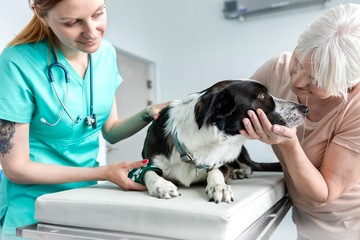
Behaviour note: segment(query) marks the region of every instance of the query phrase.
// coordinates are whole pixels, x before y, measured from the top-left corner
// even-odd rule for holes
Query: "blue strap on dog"
[[[172,134],[171,133],[172,139],[176,149],[180,155],[180,159],[184,162],[195,166],[197,171],[200,170],[204,169],[209,170],[211,169],[211,166],[207,164],[198,164],[192,153],[188,151],[188,150],[184,144],[180,142],[177,136],[177,134],[176,132]]]
[[[140,168],[135,169],[131,169],[128,173],[128,177],[134,181],[143,185],[145,185],[145,183],[143,179],[146,172],[148,171],[152,171],[156,172],[159,176],[162,176],[163,174],[162,170],[157,166],[156,165],[148,164],[147,165]]]

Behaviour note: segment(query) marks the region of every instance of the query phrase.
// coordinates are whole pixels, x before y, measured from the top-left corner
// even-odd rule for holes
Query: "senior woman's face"
[[[106,20],[107,22],[104,0],[63,0],[50,10],[45,18],[45,20],[49,26],[53,31],[59,40],[58,47],[64,50],[73,50],[88,53],[95,52],[100,46],[106,27]]]
[[[308,97],[312,96],[321,99],[325,99],[331,96],[324,90],[320,88],[316,85],[316,81],[313,76],[313,73],[310,59],[305,59],[301,63],[298,59],[296,52],[293,52],[291,60],[289,66],[290,77],[291,83],[291,89],[294,94],[298,96],[304,97]]]

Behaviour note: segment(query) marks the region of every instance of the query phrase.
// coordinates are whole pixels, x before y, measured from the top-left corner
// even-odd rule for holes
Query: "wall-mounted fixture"
[[[226,19],[234,19],[245,18],[246,16],[250,16],[268,13],[278,11],[283,11],[289,9],[299,8],[304,7],[316,5],[324,5],[330,1],[328,0],[225,0],[224,3],[223,14]]]

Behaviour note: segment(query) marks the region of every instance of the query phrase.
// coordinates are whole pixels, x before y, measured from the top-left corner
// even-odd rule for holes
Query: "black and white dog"
[[[266,114],[271,123],[283,125],[290,127],[296,127],[302,123],[308,111],[307,107],[296,103],[275,98],[269,94],[266,87],[254,80],[230,80],[218,82],[209,88],[191,95],[184,101],[175,101],[162,111],[159,118],[149,127],[142,154],[144,158],[150,159],[151,163],[159,167],[163,172],[163,177],[158,176],[154,171],[145,172],[144,181],[151,195],[160,198],[170,198],[180,196],[176,185],[189,186],[194,183],[207,181],[206,192],[209,199],[217,203],[221,201],[228,202],[233,201],[233,194],[230,186],[225,183],[229,168],[233,170],[231,174],[236,178],[248,177],[252,169],[256,164],[251,161],[243,145],[246,139],[238,130],[245,129],[241,120],[247,116],[247,111],[261,108]],[[238,164],[235,171],[233,167]]]

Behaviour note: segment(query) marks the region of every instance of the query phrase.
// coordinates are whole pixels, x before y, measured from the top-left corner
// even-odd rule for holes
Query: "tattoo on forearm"
[[[154,120],[153,117],[149,111],[147,110],[144,114],[144,111],[141,116],[141,117],[144,122],[149,123],[153,121]]]
[[[15,132],[15,124],[16,123],[5,120],[1,120],[0,118],[0,153],[3,157],[6,153],[7,155],[13,147],[13,143],[11,142],[11,138],[12,138]]]

